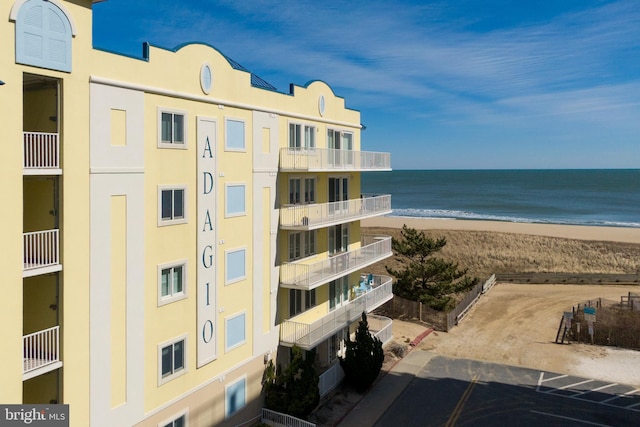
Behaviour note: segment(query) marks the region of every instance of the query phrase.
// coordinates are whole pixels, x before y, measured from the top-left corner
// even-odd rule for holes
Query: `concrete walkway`
[[[411,352],[397,363],[384,377],[380,379],[362,399],[351,410],[338,424],[339,427],[364,426],[372,426],[380,419],[387,409],[391,406],[413,379],[431,359],[436,355],[432,352],[416,350]]]

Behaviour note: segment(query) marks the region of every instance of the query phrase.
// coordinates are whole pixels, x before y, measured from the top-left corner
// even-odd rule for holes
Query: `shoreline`
[[[625,243],[640,244],[640,228],[626,227],[574,225],[537,223],[525,223],[489,220],[466,220],[438,218],[428,218],[393,216],[383,216],[361,220],[361,226],[367,228],[401,228],[405,224],[409,227],[419,230],[450,230],[496,232],[542,236],[594,241],[608,241]]]

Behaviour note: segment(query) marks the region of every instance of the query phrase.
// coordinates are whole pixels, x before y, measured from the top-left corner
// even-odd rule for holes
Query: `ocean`
[[[367,194],[391,194],[393,216],[520,222],[629,227],[640,227],[640,169],[595,170],[396,170],[389,172],[366,172],[362,174],[362,193]]]

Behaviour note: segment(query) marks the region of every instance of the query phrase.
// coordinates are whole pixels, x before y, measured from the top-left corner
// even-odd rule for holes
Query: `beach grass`
[[[493,231],[467,230],[424,229],[426,235],[436,238],[445,237],[448,243],[439,255],[446,260],[459,263],[460,267],[468,269],[470,275],[483,279],[494,273],[557,273],[602,274],[640,274],[640,244],[624,242],[589,240]],[[400,238],[400,228],[395,227],[363,227],[362,234],[380,234]],[[371,267],[372,272],[376,274],[386,274],[385,265],[396,269],[400,265],[391,257]]]

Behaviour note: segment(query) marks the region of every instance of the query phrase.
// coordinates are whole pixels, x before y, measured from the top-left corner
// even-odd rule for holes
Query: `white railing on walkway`
[[[345,375],[343,370],[339,363],[335,363],[319,376],[319,392],[321,398],[328,394],[332,390],[338,385],[339,385],[344,378]]]
[[[292,416],[267,409],[263,407],[262,411],[261,422],[269,425],[273,427],[315,427],[315,424]]]
[[[53,363],[60,361],[59,354],[59,325],[51,328],[47,329],[23,336],[23,374]]]
[[[375,216],[391,213],[391,195],[379,195],[375,196],[365,196],[359,199],[352,199],[344,201],[325,203],[287,206],[280,209],[280,224],[281,228],[303,229],[311,229],[329,225]]]
[[[342,253],[312,264],[292,263],[285,263],[280,266],[280,282],[283,287],[298,289],[310,290],[321,285],[350,273],[356,271],[388,257],[392,256],[391,241],[391,236],[363,236],[360,248],[355,250]]]
[[[60,263],[59,254],[59,229],[25,233],[23,235],[23,270],[28,270],[56,265]]]
[[[280,152],[280,170],[317,171],[345,170],[350,171],[377,170],[391,170],[390,153],[380,152],[369,152],[337,149],[315,148],[282,148]]]
[[[311,323],[304,323],[293,320],[284,321],[280,328],[280,344],[291,345],[295,344],[304,349],[311,349],[321,342],[361,317],[362,312],[370,312],[392,298],[392,279],[387,276],[380,276],[376,275],[371,289],[350,301],[349,303],[330,312],[321,318]]]
[[[370,332],[379,339],[382,343],[384,345],[389,342],[392,338],[392,326],[393,322],[390,318],[383,316],[369,314],[367,317]]]
[[[29,132],[23,132],[24,152],[23,158],[24,162],[23,165],[24,169],[56,169],[60,168],[60,154],[59,137],[57,133]]]

